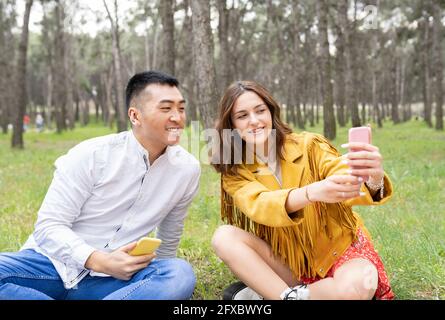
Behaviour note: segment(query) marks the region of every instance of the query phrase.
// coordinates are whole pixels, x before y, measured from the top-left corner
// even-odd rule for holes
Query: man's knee
[[[187,278],[190,282],[194,284],[196,282],[196,278],[192,266],[186,261],[182,259],[177,258],[176,257],[174,267],[175,265],[175,272],[177,277],[183,278]]]
[[[196,277],[193,269],[191,265],[186,261],[182,259],[176,258],[170,261],[168,269],[168,277],[173,283],[169,286],[165,286],[173,289],[172,296],[168,299],[187,299],[191,297],[193,293],[196,283]]]

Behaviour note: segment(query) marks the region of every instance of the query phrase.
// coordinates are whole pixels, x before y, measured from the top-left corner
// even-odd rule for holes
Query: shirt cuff
[[[83,244],[79,246],[74,250],[72,250],[72,259],[79,265],[83,268],[85,268],[85,264],[87,260],[92,253],[97,250],[97,249],[87,244]]]

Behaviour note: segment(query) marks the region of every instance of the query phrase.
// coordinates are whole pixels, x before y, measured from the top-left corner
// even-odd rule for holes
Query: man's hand
[[[148,266],[152,259],[156,257],[156,254],[154,253],[148,255],[134,256],[129,255],[129,252],[135,247],[137,242],[133,242],[107,254],[101,251],[95,251],[90,255],[85,264],[85,267],[94,271],[104,273],[121,280],[129,280],[134,274]]]
[[[323,202],[328,203],[335,203],[345,201],[349,199],[361,196],[360,191],[361,184],[363,181],[363,179],[359,177],[348,175],[332,175],[321,181],[311,184],[307,186],[307,190],[308,196],[311,201]]]

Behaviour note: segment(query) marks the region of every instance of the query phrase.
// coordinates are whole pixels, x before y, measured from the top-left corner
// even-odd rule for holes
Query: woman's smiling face
[[[264,101],[254,92],[250,91],[245,92],[237,98],[232,109],[231,116],[232,123],[235,129],[239,130],[242,139],[248,144],[262,145],[266,144],[272,128],[272,118],[270,110]]]

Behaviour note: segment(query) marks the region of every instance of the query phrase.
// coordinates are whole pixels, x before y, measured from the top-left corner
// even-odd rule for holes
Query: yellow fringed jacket
[[[376,201],[371,196],[366,186],[362,184],[362,190],[366,195],[340,203],[332,204],[317,202],[291,214],[286,212],[285,203],[290,191],[314,182],[322,180],[331,175],[344,174],[349,167],[341,163],[340,154],[323,136],[312,133],[289,134],[284,145],[284,159],[280,161],[281,167],[282,187],[267,166],[258,163],[238,165],[236,175],[222,175],[221,215],[224,220],[256,235],[270,244],[275,255],[279,256],[291,269],[298,280],[301,276],[312,277],[319,276],[323,278],[336,260],[340,257],[356,238],[357,227],[368,233],[360,217],[350,208],[354,205],[376,205],[385,203],[392,195],[392,183],[385,173],[384,184],[384,197]]]

